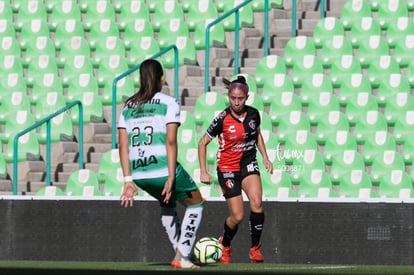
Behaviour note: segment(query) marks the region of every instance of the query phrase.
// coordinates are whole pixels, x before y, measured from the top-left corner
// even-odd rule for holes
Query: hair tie
[[[241,90],[245,93],[247,94],[248,92],[248,86],[246,84],[238,82],[232,82],[229,86],[229,91],[236,89],[240,89]]]

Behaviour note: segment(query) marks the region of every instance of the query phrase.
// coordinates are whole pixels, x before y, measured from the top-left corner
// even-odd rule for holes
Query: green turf
[[[48,261],[0,261],[0,274],[4,275],[13,274],[55,274],[59,275],[68,274],[136,274],[140,273],[147,274],[163,274],[177,272],[184,272],[194,274],[211,274],[215,273],[224,274],[333,274],[370,274],[374,275],[390,274],[395,275],[404,274],[414,274],[414,266],[397,266],[389,265],[385,266],[351,265],[304,265],[282,264],[271,264],[265,263],[261,264],[239,263],[235,263],[227,265],[219,264],[213,264],[204,266],[197,270],[182,270],[172,269],[168,263],[143,263],[121,262],[70,262]]]

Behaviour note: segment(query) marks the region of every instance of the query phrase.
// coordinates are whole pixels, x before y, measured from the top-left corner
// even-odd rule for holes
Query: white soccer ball
[[[204,237],[200,239],[195,243],[193,251],[196,258],[199,262],[203,264],[214,263],[219,262],[222,256],[222,252],[223,248],[218,239],[217,239],[213,237]]]

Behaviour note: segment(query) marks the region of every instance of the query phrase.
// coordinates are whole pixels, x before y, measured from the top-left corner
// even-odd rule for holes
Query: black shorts
[[[227,172],[222,172],[217,169],[218,181],[222,190],[223,196],[227,199],[240,195],[242,190],[241,185],[242,180],[248,176],[255,174],[260,176],[259,166],[256,160],[241,168],[241,171]]]

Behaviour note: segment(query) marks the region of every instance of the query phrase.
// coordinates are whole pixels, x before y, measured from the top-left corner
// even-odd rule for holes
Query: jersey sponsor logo
[[[235,127],[234,125],[231,125],[228,127],[228,131],[231,133],[235,133],[236,132]]]
[[[228,181],[227,179],[225,183],[226,185],[229,189],[232,189],[234,185],[233,181],[231,179],[228,179]]]
[[[232,172],[227,172],[223,173],[223,178],[226,178],[224,179],[229,178],[234,178],[235,176],[236,175]]]
[[[146,167],[152,164],[157,164],[158,162],[158,161],[155,155],[151,155],[151,156],[138,159],[132,161],[132,167],[134,170],[142,167]]]

